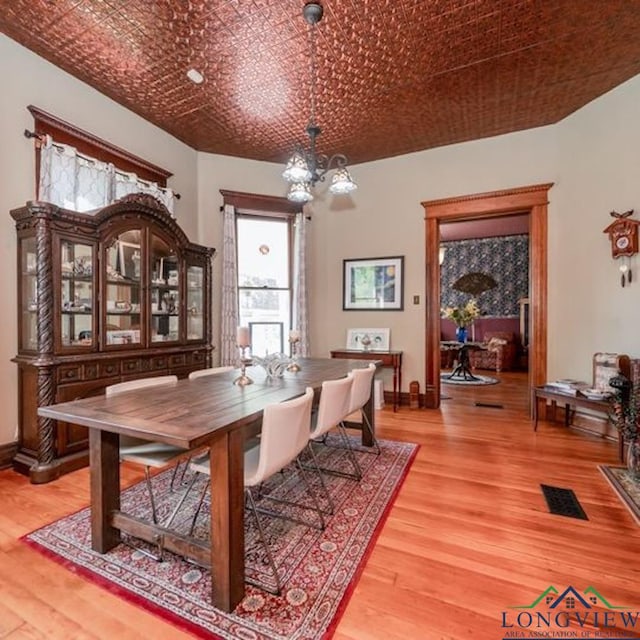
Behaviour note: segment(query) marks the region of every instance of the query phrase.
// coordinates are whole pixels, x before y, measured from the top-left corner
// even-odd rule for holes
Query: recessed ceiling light
[[[204,76],[198,70],[191,68],[193,69],[189,69],[186,75],[193,83],[197,84],[201,84],[204,80]]]

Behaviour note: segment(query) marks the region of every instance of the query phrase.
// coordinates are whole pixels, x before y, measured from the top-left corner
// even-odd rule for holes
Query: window
[[[237,220],[238,304],[240,325],[249,327],[253,354],[260,356],[270,353],[284,352],[291,326],[292,284],[292,257],[293,217],[274,218],[238,214]]]

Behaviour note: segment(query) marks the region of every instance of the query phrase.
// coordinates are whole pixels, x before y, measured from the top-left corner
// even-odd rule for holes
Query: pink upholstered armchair
[[[484,348],[480,350],[474,350],[469,353],[471,367],[477,369],[490,369],[498,372],[511,370],[514,366],[516,359],[517,350],[516,337],[513,332],[486,332],[484,338]]]

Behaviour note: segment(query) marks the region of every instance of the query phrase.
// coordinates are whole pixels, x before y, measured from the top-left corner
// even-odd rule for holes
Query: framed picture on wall
[[[403,310],[403,270],[404,256],[391,257],[358,259],[344,259],[343,264],[343,310]]]

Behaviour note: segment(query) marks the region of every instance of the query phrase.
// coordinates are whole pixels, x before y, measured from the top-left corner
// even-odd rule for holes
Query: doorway
[[[554,183],[547,183],[508,190],[476,194],[423,202],[425,213],[426,257],[426,336],[425,407],[430,408],[439,408],[441,395],[440,380],[440,267],[439,263],[440,223],[457,220],[485,218],[525,213],[529,214],[530,260],[529,276],[530,280],[529,321],[529,388],[542,384],[546,379],[547,357],[547,335],[546,328],[547,306],[547,216],[548,192]]]

